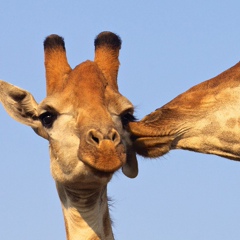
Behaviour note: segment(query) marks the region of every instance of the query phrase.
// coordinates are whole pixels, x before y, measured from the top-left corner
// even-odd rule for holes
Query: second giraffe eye
[[[57,117],[57,115],[49,112],[46,112],[42,114],[39,117],[39,118],[43,126],[47,128],[51,128],[53,124],[54,120],[55,121]]]

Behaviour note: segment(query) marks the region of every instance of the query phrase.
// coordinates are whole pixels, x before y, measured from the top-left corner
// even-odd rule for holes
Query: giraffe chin
[[[113,173],[119,169],[126,163],[126,159],[127,155],[124,148],[123,144],[118,144],[116,147],[115,145],[112,141],[108,140],[105,140],[100,142],[98,147],[95,148],[95,151],[92,150],[92,148],[86,149],[86,147],[82,146],[79,150],[78,158],[82,160],[81,161],[95,170],[106,173]],[[84,151],[80,149],[83,147]]]

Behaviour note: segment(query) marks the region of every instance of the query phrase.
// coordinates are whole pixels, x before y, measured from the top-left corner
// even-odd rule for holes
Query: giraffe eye
[[[121,116],[122,125],[125,127],[127,126],[129,122],[133,122],[137,120],[136,119],[131,113],[128,112],[124,114]]]
[[[39,119],[44,127],[49,128],[51,128],[53,124],[54,120],[55,121],[57,117],[57,115],[49,112],[46,112],[42,114],[39,117]]]

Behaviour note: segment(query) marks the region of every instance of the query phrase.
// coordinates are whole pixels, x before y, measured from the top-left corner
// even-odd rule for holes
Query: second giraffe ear
[[[126,164],[122,167],[122,172],[123,170],[124,175],[130,178],[134,178],[137,177],[138,173],[138,164],[136,156],[136,152],[132,150],[128,150],[127,155],[127,160]]]
[[[119,66],[120,65],[118,57],[119,55],[119,51],[121,47],[121,41],[120,37],[113,33],[109,32],[101,32],[96,38],[94,43],[95,47],[95,57],[94,61],[95,61],[102,72],[106,79],[113,89],[118,90],[117,79],[118,72]]]

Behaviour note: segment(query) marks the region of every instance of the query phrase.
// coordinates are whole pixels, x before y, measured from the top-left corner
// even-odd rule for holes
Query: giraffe
[[[235,65],[214,78],[201,83],[191,88],[187,91],[181,94],[165,105],[146,116],[141,121],[129,123],[129,128],[133,135],[134,143],[134,147],[138,154],[148,157],[158,157],[164,155],[172,149],[184,149],[209,154],[213,154],[230,159],[240,161],[240,143],[239,139],[240,133],[240,115],[239,111],[240,97],[240,62]]]
[[[51,173],[55,181],[63,213],[67,240],[88,239],[94,240],[101,239],[110,240],[114,239],[109,212],[107,196],[107,185],[115,171],[121,168],[124,174],[131,178],[137,177],[138,171],[136,154],[132,149],[130,135],[127,130],[127,123],[133,120],[133,106],[130,101],[119,93],[118,89],[117,78],[119,66],[119,51],[121,47],[121,38],[115,34],[110,32],[101,32],[94,41],[95,49],[94,61],[87,60],[72,69],[68,63],[66,55],[65,44],[63,38],[54,34],[47,37],[44,42],[44,49],[46,76],[46,97],[39,105],[30,92],[0,80],[0,101],[10,116],[17,121],[30,127],[40,136],[49,141]]]

